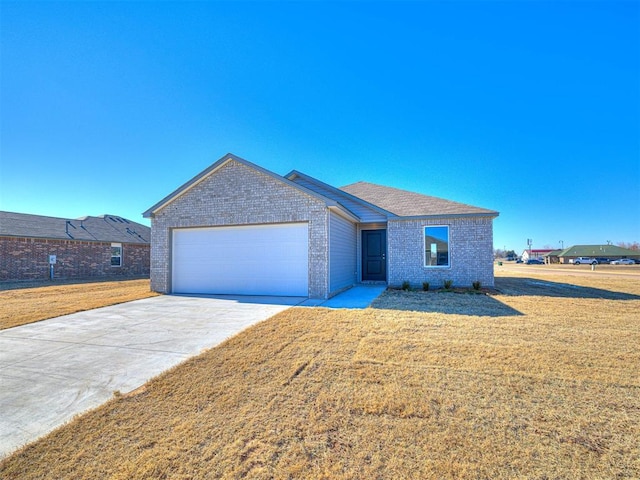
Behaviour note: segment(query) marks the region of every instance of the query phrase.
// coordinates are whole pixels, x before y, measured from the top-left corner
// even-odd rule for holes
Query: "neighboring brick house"
[[[74,219],[69,219],[9,212],[0,212],[0,281],[40,279],[50,278],[52,262],[54,278],[71,278],[113,276],[148,276],[150,271],[150,227],[114,215],[90,216]]]
[[[327,298],[358,283],[377,282],[396,287],[407,281],[416,287],[428,280],[434,287],[441,286],[444,280],[453,280],[455,285],[468,286],[477,281],[486,286],[493,286],[493,237],[492,222],[498,212],[407,191],[364,182],[360,182],[338,189],[296,171],[282,177],[229,153],[144,213],[152,222],[151,284],[153,290],[165,293],[198,293],[287,295]]]

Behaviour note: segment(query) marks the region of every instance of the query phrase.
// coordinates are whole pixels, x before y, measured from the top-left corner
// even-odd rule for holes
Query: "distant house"
[[[614,260],[623,258],[640,259],[640,251],[631,250],[613,245],[576,245],[565,249],[558,254],[559,262],[562,263],[572,263],[573,260],[578,257],[605,258],[610,260]]]
[[[45,279],[50,277],[52,263],[54,278],[70,278],[112,276],[148,276],[150,260],[150,227],[113,215],[89,216],[76,219],[69,219],[0,211],[0,281],[15,280]]]
[[[544,262],[544,257],[548,254],[554,250],[551,249],[527,249],[523,251],[521,257],[524,262],[530,259],[538,259]]]
[[[559,254],[564,250],[560,249],[555,249],[557,250],[553,250],[546,254],[544,256],[545,263],[550,264],[555,264],[560,263],[559,256]]]

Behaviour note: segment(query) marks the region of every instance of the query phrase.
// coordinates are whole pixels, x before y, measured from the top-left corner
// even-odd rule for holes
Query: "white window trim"
[[[123,266],[123,250],[122,243],[111,243],[111,248],[112,248],[116,247],[120,249],[120,255],[115,255],[111,254],[110,257],[110,263],[111,261],[112,263],[114,257],[119,257],[120,261],[118,265],[114,265],[111,263],[111,267],[115,268],[119,268]]]
[[[423,245],[423,267],[431,269],[451,269],[451,252],[450,231],[451,225],[423,225],[422,231]],[[447,229],[448,265],[428,265],[426,261],[426,228],[436,228],[438,227],[446,227]]]

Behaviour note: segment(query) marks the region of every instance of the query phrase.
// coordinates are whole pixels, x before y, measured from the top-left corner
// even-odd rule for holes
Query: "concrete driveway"
[[[113,396],[114,392],[128,393],[162,372],[205,349],[213,347],[247,327],[301,302],[306,299],[293,297],[173,296],[166,295],[60,317],[32,324],[0,331],[0,458],[56,428],[83,411],[99,406]]]

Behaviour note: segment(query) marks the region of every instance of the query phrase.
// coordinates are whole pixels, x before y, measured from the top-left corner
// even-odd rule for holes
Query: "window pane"
[[[122,244],[118,243],[112,243],[111,246],[111,266],[118,266],[118,267],[122,266]]]
[[[448,246],[449,228],[448,226],[438,226],[434,227],[425,227],[425,266],[449,266],[449,250]]]

